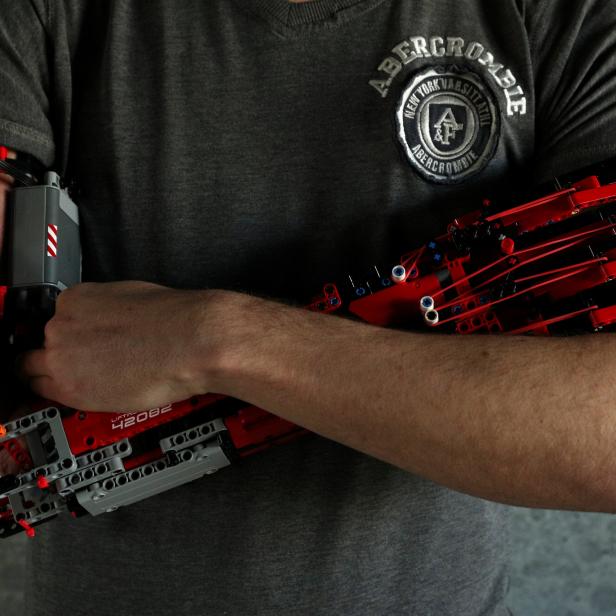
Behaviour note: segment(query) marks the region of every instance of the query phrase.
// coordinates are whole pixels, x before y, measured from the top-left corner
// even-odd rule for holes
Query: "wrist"
[[[196,326],[196,335],[192,346],[191,377],[196,383],[196,391],[233,395],[235,383],[250,371],[264,354],[268,336],[273,328],[271,317],[277,304],[242,293],[222,290],[207,290],[198,292],[195,320]]]

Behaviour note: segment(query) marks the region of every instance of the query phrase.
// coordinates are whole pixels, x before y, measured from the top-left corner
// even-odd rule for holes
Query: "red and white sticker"
[[[48,224],[47,227],[47,257],[57,257],[58,237],[58,225]]]

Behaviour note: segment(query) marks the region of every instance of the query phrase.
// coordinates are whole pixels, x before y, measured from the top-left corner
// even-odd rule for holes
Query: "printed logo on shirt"
[[[433,182],[450,184],[460,182],[480,172],[493,157],[500,134],[500,117],[497,104],[490,90],[476,73],[453,66],[433,66],[415,74],[404,91],[396,112],[397,136],[412,167],[425,178]]]

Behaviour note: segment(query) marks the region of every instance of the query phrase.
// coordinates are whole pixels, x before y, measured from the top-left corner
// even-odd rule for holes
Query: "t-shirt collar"
[[[249,6],[253,11],[258,13],[269,22],[276,22],[287,27],[299,27],[328,21],[338,18],[340,13],[365,4],[376,3],[369,0],[314,0],[298,3],[293,3],[288,0],[237,0],[241,4]]]

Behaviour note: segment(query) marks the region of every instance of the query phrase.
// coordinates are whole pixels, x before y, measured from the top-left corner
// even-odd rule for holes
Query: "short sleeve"
[[[30,154],[47,166],[53,163],[55,156],[53,132],[50,120],[49,84],[50,80],[48,54],[51,47],[47,32],[47,4],[42,0],[0,0],[0,144]]]
[[[616,0],[528,0],[526,17],[531,48],[536,98],[536,155],[535,166],[538,180],[544,180],[553,175],[570,171],[616,156]]]

